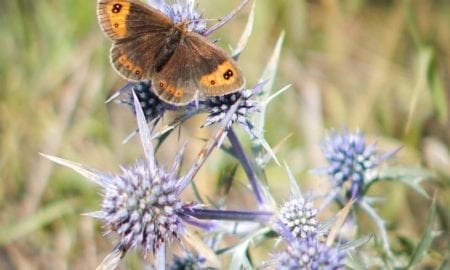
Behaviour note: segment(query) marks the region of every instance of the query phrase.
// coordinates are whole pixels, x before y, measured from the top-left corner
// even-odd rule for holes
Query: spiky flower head
[[[173,20],[175,24],[181,23],[185,24],[185,26],[188,31],[192,31],[201,34],[205,33],[207,29],[206,21],[203,17],[203,14],[198,11],[194,0],[179,0],[172,4],[165,4],[162,9],[162,11]]]
[[[317,221],[316,217],[318,210],[314,207],[312,202],[301,197],[299,198],[295,198],[288,201],[283,204],[279,211],[277,219],[275,223],[275,230],[282,236],[286,238],[305,238],[312,234],[317,234]]]
[[[98,269],[115,269],[129,249],[138,248],[143,249],[146,254],[150,253],[155,254],[162,249],[163,245],[170,243],[175,239],[179,240],[185,231],[184,219],[189,219],[185,209],[192,211],[193,204],[182,202],[178,196],[182,190],[179,184],[181,179],[177,175],[178,167],[180,163],[182,151],[178,155],[176,161],[170,170],[163,169],[154,162],[151,145],[143,141],[147,159],[140,160],[130,167],[122,167],[122,174],[117,174],[104,173],[88,167],[52,156],[44,155],[53,161],[73,169],[96,183],[102,187],[103,200],[101,204],[101,210],[87,214],[102,221],[107,233],[115,236],[119,239],[116,247],[104,260]],[[140,121],[140,128],[146,125],[141,109],[138,117]],[[148,130],[140,130],[143,136],[148,138]]]
[[[144,149],[145,159],[138,162],[133,166],[128,168],[122,168],[122,174],[104,178],[100,183],[103,188],[103,201],[101,211],[96,212],[94,216],[102,220],[109,233],[116,233],[119,237],[119,248],[126,250],[135,247],[142,247],[146,253],[154,253],[165,243],[169,243],[174,239],[178,239],[184,230],[181,211],[187,204],[183,203],[178,197],[181,191],[179,187],[179,179],[177,174],[181,159],[183,148],[178,155],[171,169],[167,170],[159,166],[154,157],[154,151],[151,141],[150,131],[147,126],[145,118],[138,97],[134,93],[133,97],[141,141]]]
[[[326,172],[332,179],[334,186],[338,187],[342,187],[346,181],[350,181],[351,185],[347,195],[351,197],[358,197],[361,195],[366,173],[377,166],[383,161],[391,156],[394,152],[389,155],[379,155],[376,150],[376,143],[367,145],[365,141],[364,135],[360,130],[352,133],[344,129],[340,132],[333,130],[325,139],[322,146],[323,152],[328,162],[328,167],[326,167]]]
[[[119,239],[119,245],[127,249],[134,247],[142,247],[146,254],[150,252],[155,253],[162,243],[169,242],[173,239],[178,239],[183,232],[184,228],[180,214],[185,204],[178,198],[177,191],[177,179],[173,173],[168,173],[158,167],[153,171],[151,167],[147,166],[145,161],[141,160],[131,167],[127,168],[122,168],[122,174],[113,176],[107,182],[103,183],[103,200],[101,210],[93,215],[102,221],[108,233],[113,233],[118,235]]]
[[[229,123],[229,128],[233,123],[237,123],[245,128],[247,132],[253,134],[252,130],[253,124],[249,121],[249,117],[250,113],[254,112],[259,110],[259,103],[255,100],[251,99],[254,95],[256,93],[261,89],[259,85],[253,89],[248,89],[238,92],[232,93],[227,95],[214,97],[209,98],[201,103],[204,105],[205,109],[209,114],[203,126],[208,126],[217,123],[221,122],[228,112],[233,105],[237,102],[240,102],[236,111],[232,116],[232,119]]]
[[[182,202],[179,198],[180,194],[192,179],[178,176],[179,167],[182,159],[184,148],[183,146],[179,152],[171,168],[166,169],[158,165],[155,159],[153,146],[151,140],[151,135],[138,99],[136,95],[133,96],[141,142],[144,150],[145,158],[128,167],[121,167],[123,173],[119,174],[104,173],[86,166],[48,155],[43,155],[51,160],[74,170],[93,181],[102,188],[103,200],[101,206],[101,210],[88,214],[93,217],[101,220],[108,233],[117,236],[119,242],[114,249],[104,260],[98,269],[115,269],[128,251],[133,248],[142,248],[146,254],[151,253],[155,254],[158,260],[164,260],[164,255],[165,245],[185,234],[184,223],[192,219],[186,211],[194,212],[194,204]]]
[[[317,269],[326,270],[333,270],[344,269],[344,265],[345,253],[337,248],[329,247],[322,241],[318,239],[316,235],[310,235],[310,236],[290,242],[287,248],[282,252],[274,255],[275,261],[276,269],[281,270],[294,270],[298,269],[319,270]]]

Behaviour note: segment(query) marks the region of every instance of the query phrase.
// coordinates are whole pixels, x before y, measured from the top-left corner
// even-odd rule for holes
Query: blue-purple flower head
[[[170,5],[166,5],[165,9],[165,13],[174,20],[175,23],[185,23],[186,30],[203,34],[207,29],[206,21],[203,18],[203,14],[198,11],[194,0],[188,0],[184,1],[179,1],[176,3]]]
[[[346,255],[345,252],[335,247],[329,247],[315,235],[310,235],[309,237],[295,240],[295,241],[289,243],[286,249],[282,252],[275,254],[274,259],[275,268],[279,270],[295,270],[299,269],[318,270],[333,270],[344,269],[344,260]]]
[[[165,14],[172,19],[175,24],[184,24],[188,31],[198,32],[196,33],[203,34],[207,29],[206,20],[203,18],[203,14],[197,10],[197,5],[194,0],[179,0],[173,3],[167,3],[161,0],[149,0],[148,3],[161,11]]]
[[[154,171],[143,160],[138,162],[133,166],[128,168],[122,168],[122,174],[113,176],[103,183],[103,200],[101,210],[95,213],[95,217],[101,220],[108,233],[112,233],[117,235],[119,239],[119,245],[125,249],[129,249],[135,247],[142,247],[145,253],[155,253],[158,248],[164,243],[170,242],[174,239],[178,239],[183,232],[184,228],[181,216],[182,209],[186,205],[178,198],[177,185],[177,177],[173,173],[169,173],[157,167]]]
[[[103,200],[101,205],[101,209],[88,215],[101,220],[107,232],[117,237],[117,244],[113,251],[105,258],[99,269],[115,269],[125,254],[131,249],[138,248],[143,250],[145,254],[158,254],[168,244],[184,235],[185,229],[184,223],[191,219],[185,209],[192,211],[193,204],[182,202],[178,197],[191,180],[184,177],[177,176],[182,158],[184,147],[181,148],[171,168],[167,169],[162,167],[156,162],[150,133],[138,97],[133,95],[134,103],[141,141],[144,150],[145,158],[128,167],[121,167],[123,173],[117,174],[104,173],[86,166],[51,156],[44,155],[53,161],[68,167],[76,171],[99,185],[102,189]]]
[[[275,222],[274,229],[286,240],[291,241],[295,239],[299,239],[306,238],[311,235],[317,233],[317,227],[318,223],[316,217],[318,210],[314,207],[312,202],[303,198],[296,198],[288,201],[283,204],[280,209]]]
[[[103,198],[100,210],[87,214],[102,222],[107,234],[117,237],[117,244],[113,251],[103,261],[100,269],[115,269],[129,249],[141,249],[146,254],[156,254],[165,244],[169,244],[174,240],[179,240],[184,234],[186,213],[186,209],[192,208],[193,204],[183,202],[178,198],[181,191],[178,170],[183,152],[179,153],[173,166],[168,170],[158,166],[153,158],[153,152],[146,151],[146,158],[136,162],[133,166],[121,167],[122,173],[118,174],[104,173],[73,162],[50,156],[45,156],[58,163],[73,169],[101,186]],[[141,126],[146,125],[140,110]],[[152,148],[148,145],[143,147],[148,150]]]
[[[376,143],[367,145],[365,140],[364,135],[360,130],[352,133],[344,129],[340,131],[334,130],[328,134],[323,143],[322,147],[324,155],[328,162],[326,172],[331,178],[334,186],[338,187],[342,187],[346,182],[350,182],[350,188],[347,195],[351,197],[357,197],[361,195],[366,173],[377,166],[383,161],[392,155],[379,155],[376,148]]]
[[[205,106],[205,110],[208,112],[208,116],[203,126],[208,126],[217,123],[221,122],[227,114],[230,109],[236,102],[240,102],[237,109],[233,115],[231,120],[229,123],[230,127],[233,123],[237,123],[248,129],[252,129],[253,126],[248,119],[251,113],[259,110],[259,105],[257,101],[252,99],[257,90],[259,92],[259,87],[254,89],[248,89],[226,95],[214,97],[209,98],[201,104]]]
[[[310,195],[306,197],[303,196],[291,171],[286,165],[287,170],[290,182],[291,199],[284,203],[279,210],[274,223],[274,230],[279,234],[286,245],[285,249],[281,252],[273,254],[273,258],[270,264],[275,269],[283,270],[306,269],[310,270],[327,269],[344,269],[344,260],[347,253],[338,247],[332,247],[326,243],[323,234],[325,233],[324,226],[319,225],[317,218],[318,210],[314,206]]]
[[[179,240],[184,234],[186,213],[185,209],[190,209],[193,204],[183,202],[178,198],[181,191],[180,184],[180,179],[177,174],[181,159],[181,152],[179,153],[173,166],[168,170],[158,166],[153,158],[153,153],[146,150],[146,158],[139,161],[129,167],[121,167],[123,173],[119,174],[104,173],[73,162],[50,156],[45,156],[58,163],[73,169],[101,186],[103,198],[101,205],[101,210],[87,214],[101,221],[107,233],[117,237],[117,244],[113,251],[103,261],[100,269],[115,269],[128,250],[137,248],[143,250],[145,254],[155,254],[166,244],[170,244],[174,239]],[[142,122],[139,126],[146,125],[140,110]],[[147,144],[144,148],[150,149]]]
[[[178,170],[184,148],[181,149],[172,167],[168,170],[159,166],[155,160],[150,131],[147,126],[145,117],[136,94],[133,97],[141,141],[144,149],[145,159],[128,168],[122,168],[122,174],[104,178],[100,183],[103,188],[104,197],[101,211],[95,213],[95,217],[101,219],[108,231],[119,235],[119,248],[126,250],[136,247],[142,247],[146,253],[152,252],[154,254],[161,248],[164,243],[169,243],[174,239],[178,239],[183,233],[184,228],[182,220],[182,213],[183,207],[190,207],[178,198],[183,188],[179,184]]]

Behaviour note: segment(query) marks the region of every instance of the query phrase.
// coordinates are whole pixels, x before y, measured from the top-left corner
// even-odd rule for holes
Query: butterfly
[[[157,9],[145,4],[138,0],[98,0],[97,7],[97,16],[102,30],[113,43],[110,52],[110,60],[116,71],[126,79],[130,81],[138,81],[151,80],[153,90],[157,96],[165,102],[179,106],[188,104],[198,98],[213,96],[220,96],[241,90],[245,83],[245,79],[233,59],[227,56],[226,52],[204,36],[189,30],[186,22],[175,23],[172,19]]]

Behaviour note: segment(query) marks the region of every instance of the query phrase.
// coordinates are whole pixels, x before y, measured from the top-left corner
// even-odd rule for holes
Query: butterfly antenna
[[[219,22],[214,25],[207,30],[205,31],[204,36],[208,36],[218,29],[224,25],[234,17],[236,16],[238,12],[243,9],[243,7],[250,1],[248,0],[242,0],[241,4],[236,8],[228,14],[228,15],[221,19],[219,19]]]

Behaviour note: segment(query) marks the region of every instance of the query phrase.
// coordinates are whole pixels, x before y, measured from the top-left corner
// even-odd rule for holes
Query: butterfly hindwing
[[[146,36],[140,36],[132,41],[128,40],[122,40],[112,45],[110,52],[110,58],[114,68],[125,78],[129,80],[136,81],[149,80],[153,77],[157,57],[159,53],[164,45],[164,36],[160,34],[149,34]]]
[[[196,63],[196,67],[194,70],[194,77],[198,88],[204,96],[216,96],[228,94],[242,89],[245,83],[245,80],[236,64],[234,60],[227,56],[226,52],[206,38],[196,33],[188,33],[185,39],[186,50],[193,55],[192,58]]]
[[[224,95],[230,93],[240,90],[243,86],[245,81],[235,63],[232,59],[228,57],[224,51],[219,48],[206,38],[197,34],[189,31],[181,40],[180,43],[168,62],[165,64],[160,72],[155,73],[153,81],[153,89],[162,99],[169,103],[184,104],[191,102],[198,92],[199,97]]]

